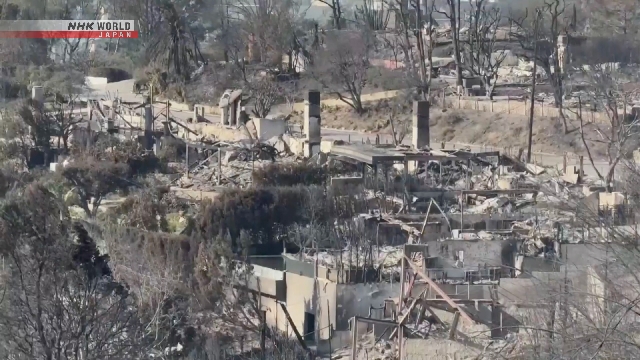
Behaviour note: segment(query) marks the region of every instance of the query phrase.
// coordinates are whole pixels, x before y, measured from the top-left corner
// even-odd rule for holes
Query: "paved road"
[[[95,86],[91,87],[91,91],[87,93],[87,97],[96,98],[113,98],[116,96],[123,100],[132,102],[136,101],[143,102],[143,97],[139,95],[132,93],[133,84],[133,80],[128,80],[99,86]],[[322,138],[330,140],[338,140],[356,142],[365,142],[368,140],[373,144],[376,138],[376,134],[365,133],[356,131],[331,129],[322,128]],[[535,163],[544,166],[556,166],[563,163],[563,155],[535,155]],[[172,116],[181,121],[186,121],[186,119],[193,116],[193,112],[172,110]],[[584,168],[586,176],[597,177],[596,172],[585,156],[584,163]],[[602,173],[606,172],[607,168],[607,162],[599,160],[595,162],[596,168]],[[494,149],[480,145],[469,145],[468,147],[473,151],[490,151]],[[388,134],[379,134],[381,143],[392,143],[392,137]],[[211,115],[207,115],[206,118],[213,123],[218,123],[220,120],[219,116]],[[460,148],[460,144],[450,143],[445,143],[445,148],[450,149],[455,147]],[[579,165],[578,160],[574,158],[568,158],[568,165]],[[163,105],[155,105],[155,111],[158,112],[163,109]],[[403,143],[410,144],[410,137],[404,139]]]

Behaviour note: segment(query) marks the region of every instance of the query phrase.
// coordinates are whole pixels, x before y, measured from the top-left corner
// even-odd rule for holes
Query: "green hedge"
[[[256,243],[270,244],[278,241],[275,236],[279,229],[296,223],[309,224],[309,197],[312,192],[306,187],[299,186],[297,187],[258,188],[240,189],[228,189],[221,193],[215,200],[204,207],[199,216],[199,224],[200,236],[205,239],[211,239],[221,235],[228,235],[232,241],[232,248],[239,248],[237,241],[240,237],[242,231],[250,233]],[[315,215],[319,219],[326,219],[326,214],[322,213],[325,207],[319,206]]]
[[[4,79],[0,79],[0,95],[7,99],[13,99],[20,98],[29,94],[28,88],[23,84],[10,80]]]
[[[319,165],[293,162],[291,163],[273,163],[257,169],[253,173],[253,180],[256,185],[263,186],[277,186],[316,185],[322,185],[326,182],[328,175],[327,171]]]
[[[97,77],[105,77],[110,82],[116,82],[130,79],[133,77],[126,71],[121,69],[106,67],[98,67],[96,68],[91,68],[88,72],[88,76]]]

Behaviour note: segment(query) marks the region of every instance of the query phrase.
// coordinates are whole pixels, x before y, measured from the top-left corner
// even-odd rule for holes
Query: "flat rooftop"
[[[458,160],[462,160],[460,157],[436,150],[419,152],[401,148],[382,146],[377,146],[370,144],[344,144],[342,145],[333,145],[330,152],[332,155],[344,157],[363,163],[374,165],[380,163],[414,161],[435,161]]]

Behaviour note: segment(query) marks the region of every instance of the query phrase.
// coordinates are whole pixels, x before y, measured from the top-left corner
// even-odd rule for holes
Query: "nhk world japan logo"
[[[108,39],[115,38],[138,38],[138,30],[136,29],[134,20],[28,20],[0,20],[0,38],[31,38],[54,39],[58,38],[97,39],[104,38]]]

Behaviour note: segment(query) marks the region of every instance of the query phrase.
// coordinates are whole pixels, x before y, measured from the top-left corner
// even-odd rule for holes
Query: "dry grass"
[[[496,147],[521,147],[526,148],[528,137],[528,117],[521,115],[490,113],[472,110],[456,109],[444,109],[433,106],[430,115],[431,137],[432,141],[458,142],[462,143],[486,145]],[[392,134],[389,119],[392,109],[397,108],[396,123],[411,122],[411,108],[409,100],[400,103],[396,100],[382,100],[370,105],[365,114],[359,116],[349,108],[343,107],[322,107],[322,122],[325,127],[348,130],[367,131],[384,134]],[[577,122],[568,124],[571,130],[569,134],[563,134],[562,124],[559,119],[544,117],[535,118],[533,133],[534,151],[560,154],[566,152],[584,154],[584,147],[581,140]],[[592,142],[590,145],[595,156],[600,157],[606,153],[605,144]],[[291,120],[300,124],[303,114],[296,113]]]

